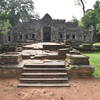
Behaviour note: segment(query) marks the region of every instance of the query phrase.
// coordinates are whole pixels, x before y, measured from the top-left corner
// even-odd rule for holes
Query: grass
[[[100,52],[93,52],[91,53],[84,53],[84,55],[86,55],[90,57],[90,64],[94,66],[95,68],[95,72],[93,74],[96,78],[100,78]]]
[[[95,46],[100,46],[100,42],[98,42],[96,43],[92,44]]]

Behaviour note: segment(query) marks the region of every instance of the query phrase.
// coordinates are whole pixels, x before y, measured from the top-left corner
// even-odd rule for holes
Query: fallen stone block
[[[58,50],[58,55],[66,55],[66,53],[69,53],[70,49],[71,48],[63,48]]]

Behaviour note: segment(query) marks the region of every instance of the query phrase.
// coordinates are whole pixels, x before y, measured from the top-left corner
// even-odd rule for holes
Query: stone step
[[[32,84],[22,83],[17,86],[19,87],[69,87],[70,86],[69,83],[62,83],[50,84],[40,84],[42,83],[36,84]]]
[[[40,76],[45,75],[55,75],[53,76],[60,75],[67,75],[67,73],[23,73],[20,75],[42,75]]]
[[[59,72],[64,72],[62,73],[66,72],[66,69],[64,68],[23,68],[23,73],[49,73],[47,72],[51,73],[54,72],[52,73],[56,72],[54,73]]]
[[[52,83],[56,84],[54,83],[66,83],[68,80],[68,78],[21,78],[20,81],[22,83],[35,83],[36,84],[43,83],[41,84],[45,83],[49,84],[49,83],[53,84]]]
[[[64,78],[68,77],[67,74],[68,73],[57,73],[59,72],[55,73],[51,73],[53,72],[49,73],[44,72],[46,73],[41,72],[43,73],[23,73],[21,74],[21,78]]]
[[[23,68],[23,73],[46,73],[59,72],[66,72],[66,68]]]
[[[44,80],[48,81],[52,81],[61,80],[59,81],[64,80],[66,80],[67,82],[68,78],[20,78],[20,80],[32,81],[30,80],[35,81],[39,80],[42,81],[43,80],[44,82]]]
[[[36,71],[46,71],[44,70],[51,71],[55,71],[53,70],[60,71],[58,70],[63,71],[61,70],[65,71],[67,69],[65,68],[23,68],[23,70]]]
[[[46,60],[45,62],[34,61],[30,60],[32,61],[26,63],[24,66],[22,74],[21,73],[20,84],[17,86],[22,87],[36,87],[37,85],[37,87],[41,86],[39,87],[46,86],[57,86],[59,87],[62,86],[60,87],[65,86],[69,86],[68,81],[68,77],[64,63],[65,62],[59,61],[50,61]]]
[[[24,65],[24,67],[29,68],[65,68],[65,66],[63,65]]]

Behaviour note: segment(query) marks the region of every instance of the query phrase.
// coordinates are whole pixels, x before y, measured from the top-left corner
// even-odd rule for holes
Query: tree
[[[98,9],[100,6],[100,1],[97,0],[94,5],[94,9]]]
[[[1,0],[0,2],[0,6],[1,12],[6,12],[7,13],[7,17],[9,20],[11,24],[12,25],[16,25],[19,21],[23,22],[28,21],[34,18],[35,18],[34,5],[34,4],[33,0]]]
[[[72,21],[77,27],[79,25],[79,21],[78,20],[75,16],[72,17]]]
[[[83,13],[85,16],[85,11],[86,13],[85,8],[85,0],[76,0],[75,2],[80,6],[82,7]]]
[[[2,33],[3,34],[8,32],[10,25],[9,20],[7,18],[7,14],[5,13],[1,13],[0,16],[0,35]]]
[[[10,28],[9,29],[10,25],[9,21],[6,17],[6,13],[0,13],[0,44],[2,44],[3,40],[3,36],[2,38],[3,34],[4,34],[8,32]]]
[[[87,10],[85,15],[83,16],[81,21],[85,29],[86,28],[90,28],[88,27],[93,26],[94,32],[94,40],[95,40],[97,29],[97,27],[100,23],[100,2],[98,1],[96,1],[96,2],[93,9],[91,9]]]

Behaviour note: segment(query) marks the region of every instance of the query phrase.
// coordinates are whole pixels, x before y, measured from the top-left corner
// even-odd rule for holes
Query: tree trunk
[[[3,42],[3,38],[1,32],[0,34],[0,44],[4,43]]]
[[[85,16],[85,5],[83,1],[84,0],[80,0],[81,3],[83,8],[82,7],[83,11],[83,12]]]
[[[93,33],[94,31],[93,37],[93,41],[96,42],[96,25],[93,25]]]

